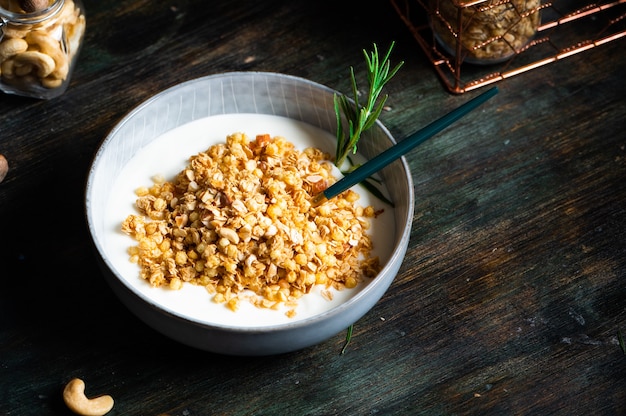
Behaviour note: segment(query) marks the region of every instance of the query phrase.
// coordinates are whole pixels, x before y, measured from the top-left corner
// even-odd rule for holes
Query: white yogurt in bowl
[[[121,232],[121,222],[131,213],[138,213],[134,207],[136,196],[134,190],[142,186],[150,186],[152,177],[158,174],[171,181],[185,166],[189,157],[215,144],[225,142],[225,137],[235,132],[243,132],[252,138],[259,134],[267,133],[272,136],[283,136],[300,150],[310,147],[317,147],[332,154],[335,138],[329,133],[305,123],[284,117],[262,114],[229,114],[206,117],[168,131],[143,148],[124,166],[115,182],[105,212],[105,233],[103,241],[103,247],[115,270],[124,281],[144,298],[170,312],[199,323],[251,328],[275,325],[299,321],[325,312],[343,303],[358,293],[367,282],[353,289],[337,290],[331,289],[333,299],[329,300],[320,293],[327,288],[317,285],[313,291],[298,300],[295,317],[287,317],[286,308],[272,309],[255,307],[251,302],[242,302],[240,309],[234,312],[225,306],[211,301],[211,297],[203,287],[186,283],[180,291],[153,287],[145,280],[140,278],[138,266],[129,262],[127,247],[136,243],[129,236]],[[372,256],[378,256],[383,264],[390,259],[394,234],[384,230],[395,230],[393,211],[383,202],[358,185],[353,189],[361,195],[358,203],[363,206],[371,205],[383,212],[370,222],[372,227],[368,231],[373,241]],[[335,176],[339,177],[341,173],[335,169]]]

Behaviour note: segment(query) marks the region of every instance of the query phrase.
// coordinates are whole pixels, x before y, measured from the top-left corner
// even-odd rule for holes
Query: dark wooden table
[[[406,63],[387,88],[389,109],[380,118],[396,138],[404,137],[479,93],[448,94],[427,60],[390,4],[347,3],[278,1],[122,0],[115,2],[86,0],[87,36],[69,89],[61,98],[45,101],[0,95],[0,152],[9,160],[10,170],[0,189],[0,415],[69,415],[60,395],[66,382],[74,376],[86,380],[88,395],[109,394],[117,401],[111,415],[549,415],[626,415],[626,357],[617,336],[626,332],[626,46],[622,39],[498,83],[501,92],[481,109],[408,154],[417,197],[409,251],[397,278],[381,301],[355,325],[353,339],[342,356],[345,332],[317,346],[279,356],[250,358],[215,355],[180,345],[144,325],[117,300],[98,270],[83,216],[84,184],[94,152],[112,127],[131,109],[158,92],[186,80],[219,72],[248,70],[280,72],[303,77],[349,93],[349,66],[363,75],[363,49],[396,41],[392,60]]]

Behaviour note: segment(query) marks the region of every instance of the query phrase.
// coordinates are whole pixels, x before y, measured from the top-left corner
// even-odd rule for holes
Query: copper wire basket
[[[438,6],[440,0],[390,0],[393,6],[429,59],[444,85],[451,93],[461,94],[563,59],[622,38],[626,37],[626,0],[605,0],[594,3],[588,3],[572,0],[562,0],[544,1],[540,4],[541,21],[532,40],[512,53],[511,57],[497,64],[479,65],[467,62],[463,55],[453,53],[439,42],[429,23],[433,18],[442,19]],[[455,36],[456,48],[453,44],[452,50],[462,51],[463,29],[467,25],[462,20],[462,12],[456,22],[445,22]],[[472,7],[493,4],[491,0],[451,0],[460,11],[465,7]],[[497,4],[507,4],[514,0],[499,0]]]

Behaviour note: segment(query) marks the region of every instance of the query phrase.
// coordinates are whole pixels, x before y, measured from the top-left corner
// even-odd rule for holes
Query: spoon
[[[498,87],[493,87],[423,128],[371,159],[348,174],[323,191],[314,196],[312,200],[312,205],[317,206],[336,196],[380,170],[428,139],[435,135],[461,118],[472,111],[492,97],[498,92]]]

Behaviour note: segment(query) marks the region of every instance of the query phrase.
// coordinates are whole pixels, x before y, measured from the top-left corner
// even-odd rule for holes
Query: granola
[[[454,52],[456,42],[460,42],[468,54],[469,61],[497,62],[509,58],[520,50],[534,37],[540,22],[540,0],[490,0],[479,2],[475,2],[447,0],[431,0],[431,7],[434,13],[434,17],[431,22],[433,29],[443,43]]]
[[[334,182],[330,155],[314,147],[301,151],[283,137],[261,134],[251,141],[245,133],[235,133],[228,136],[225,143],[217,144],[191,157],[187,165],[171,182],[157,176],[150,187],[136,189],[138,214],[129,214],[122,224],[122,231],[135,239],[137,244],[128,248],[130,261],[140,265],[140,276],[153,286],[179,289],[186,283],[204,286],[215,301],[235,311],[245,297],[259,307],[278,309],[282,304],[292,308],[286,313],[293,317],[297,300],[317,285],[336,289],[353,288],[364,279],[374,277],[381,269],[378,257],[371,255],[372,241],[367,233],[372,219],[378,214],[372,206],[363,207],[358,204],[359,194],[350,189],[320,206],[311,206],[311,198]],[[251,292],[257,296],[243,296]]]

